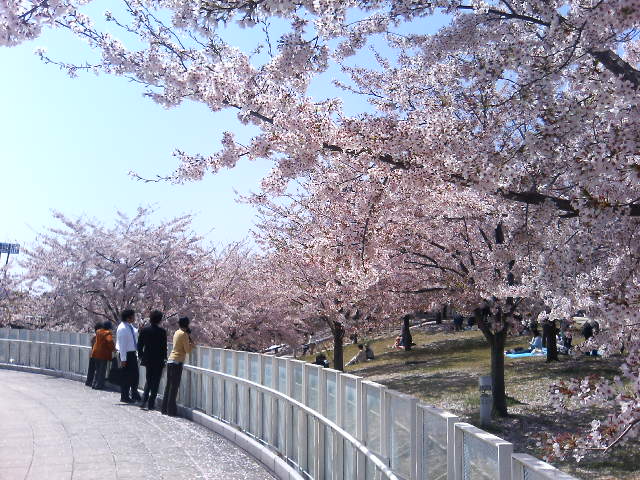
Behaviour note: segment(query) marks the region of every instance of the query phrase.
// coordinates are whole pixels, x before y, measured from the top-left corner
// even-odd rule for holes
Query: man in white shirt
[[[135,311],[128,309],[121,312],[121,322],[117,328],[116,337],[116,346],[122,367],[121,392],[121,402],[128,403],[133,403],[141,400],[138,390],[139,376],[137,353],[137,329],[132,325],[135,320]]]

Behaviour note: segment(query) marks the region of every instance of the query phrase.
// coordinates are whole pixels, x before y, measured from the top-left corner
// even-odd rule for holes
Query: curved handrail
[[[221,372],[185,364],[184,367],[187,370],[201,372],[206,375],[219,377],[242,384],[266,393],[285,401],[294,406],[308,415],[315,417],[318,421],[327,426],[349,442],[363,454],[390,480],[399,480],[397,476],[370,450],[363,444],[349,433],[333,422],[316,411],[291,397],[286,395],[281,392],[246,379]]]
[[[419,448],[426,448],[421,439],[426,427],[434,433],[431,423],[435,417],[444,429],[443,445],[447,447],[444,455],[438,453],[438,462],[445,463],[447,478],[455,478],[459,469],[466,475],[461,460],[465,453],[464,436],[482,434],[479,438],[483,443],[497,450],[499,474],[494,478],[523,480],[528,472],[570,480],[572,477],[528,455],[512,454],[512,444],[492,435],[490,439],[485,438],[488,434],[460,421],[456,416],[421,404],[415,398],[391,391],[380,385],[358,379],[350,375],[336,376],[340,372],[332,372],[333,393],[329,396],[328,385],[330,371],[308,364],[303,366],[301,375],[299,368],[302,362],[286,359],[286,379],[280,378],[282,365],[281,360],[272,356],[218,349],[213,349],[213,356],[200,358],[200,350],[196,350],[197,365],[184,364],[189,379],[182,384],[191,390],[183,404],[189,408],[202,408],[201,400],[205,398],[204,379],[219,382],[223,386],[214,405],[215,398],[206,392],[205,412],[238,429],[243,435],[252,436],[277,452],[283,459],[305,472],[309,478],[321,477],[333,459],[325,457],[325,440],[329,438],[338,441],[338,470],[332,468],[332,478],[342,479],[346,470],[342,470],[343,447],[355,455],[349,462],[359,480],[369,475],[369,468],[374,469],[374,478],[385,478],[391,480],[422,478],[426,462],[423,452],[418,452]],[[9,351],[0,349],[0,357],[10,361],[11,344],[15,343],[18,348],[17,364],[86,375],[89,357],[82,353],[89,351],[88,336],[56,337],[71,343],[55,343],[48,341],[49,334],[44,339],[28,338],[11,338],[9,329],[0,329],[0,344],[9,343]],[[393,415],[396,410],[391,408],[395,400],[405,402],[400,427],[412,430],[411,446],[407,462],[394,464],[394,453],[390,433],[395,421]],[[286,436],[282,438],[272,430],[282,425],[280,416],[271,419],[271,426],[260,424],[255,432],[253,425],[254,416],[251,401],[252,393],[258,393],[256,406],[271,404],[271,411],[282,402],[286,407],[284,422]],[[295,435],[289,439],[292,417],[305,420],[297,434],[304,432],[306,422],[313,423],[315,447],[322,449],[313,456],[305,457],[309,445],[302,444],[297,450]],[[370,389],[377,394],[379,406],[372,407],[374,427],[378,429],[379,453],[372,450],[356,437],[368,438],[368,417],[364,410]],[[270,373],[269,387],[235,374],[241,370],[246,373],[253,371],[254,355],[258,355],[258,377],[262,383],[262,374],[266,378],[268,365],[278,370]],[[302,398],[314,391],[311,398],[318,400],[317,395],[321,395],[318,411],[294,398],[296,389],[300,384],[295,378],[302,380]],[[346,391],[347,379],[351,382],[351,396],[354,391],[353,378],[355,378],[355,405],[352,399],[348,411],[346,403],[336,404]],[[350,433],[341,426],[349,410],[351,423],[356,418],[356,434]],[[337,413],[335,421],[326,417],[324,412],[328,410],[329,397],[333,405],[342,409]],[[317,375],[313,385],[305,373],[315,367]],[[233,385],[232,397],[228,398],[223,385],[228,382]],[[287,394],[277,390],[282,381],[287,381]],[[191,387],[196,380],[196,397],[194,402]],[[212,368],[203,368],[200,359],[208,365],[210,359]],[[230,414],[227,410],[227,398],[232,401]],[[45,347],[36,349],[38,353],[34,358],[32,346]],[[289,376],[295,369],[301,377]],[[239,415],[239,407],[244,409],[245,417]],[[28,353],[22,346],[29,343]],[[241,398],[249,399],[249,404],[242,402]],[[390,467],[385,463],[385,459],[392,463]],[[309,470],[304,466],[308,460]]]
[[[35,344],[50,345],[69,347],[86,349],[91,350],[93,347],[85,345],[69,344],[61,343],[47,342],[32,340],[17,339],[5,338],[0,338],[0,341],[5,341],[25,343]]]
[[[185,370],[211,377],[215,377],[225,381],[229,381],[266,394],[275,399],[283,401],[309,417],[313,417],[318,423],[331,429],[335,434],[348,442],[358,451],[388,480],[400,480],[393,472],[379,457],[360,441],[337,424],[310,407],[279,391],[247,379],[211,369],[185,364]],[[20,339],[0,338],[0,342],[50,346],[81,350],[90,350],[91,346],[63,343],[47,342],[34,340]],[[246,430],[239,426],[242,432]]]

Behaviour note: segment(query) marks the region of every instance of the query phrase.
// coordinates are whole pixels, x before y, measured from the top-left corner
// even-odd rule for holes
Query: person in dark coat
[[[317,355],[316,356],[314,364],[317,365],[327,368],[329,367],[329,362],[325,354],[321,353]]]
[[[462,331],[463,329],[463,324],[464,320],[463,316],[458,313],[456,313],[453,317],[454,332],[455,331]]]
[[[586,321],[583,326],[582,328],[582,332],[581,332],[586,341],[588,341],[593,335],[593,326],[592,326],[590,321]]]
[[[151,410],[155,409],[155,403],[163,370],[167,359],[167,333],[165,329],[159,326],[163,318],[163,313],[157,310],[153,310],[150,315],[148,324],[140,330],[138,340],[138,355],[141,360],[141,364],[146,367],[146,381],[142,401],[140,408]]]

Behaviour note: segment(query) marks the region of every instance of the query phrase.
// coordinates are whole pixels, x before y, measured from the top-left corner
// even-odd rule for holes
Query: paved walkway
[[[142,411],[138,407],[119,403],[117,393],[90,390],[79,382],[41,375],[0,369],[0,480],[29,479],[54,480],[63,479],[98,480],[154,479],[188,480],[195,479],[264,480],[273,478],[259,463],[224,438],[188,420],[164,416],[156,411]]]

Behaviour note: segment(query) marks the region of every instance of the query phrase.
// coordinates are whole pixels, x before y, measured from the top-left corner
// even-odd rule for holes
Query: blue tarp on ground
[[[546,356],[547,352],[547,348],[544,348],[540,351],[535,352],[513,353],[506,353],[505,351],[505,356],[509,357],[510,358],[521,358],[537,356]]]

